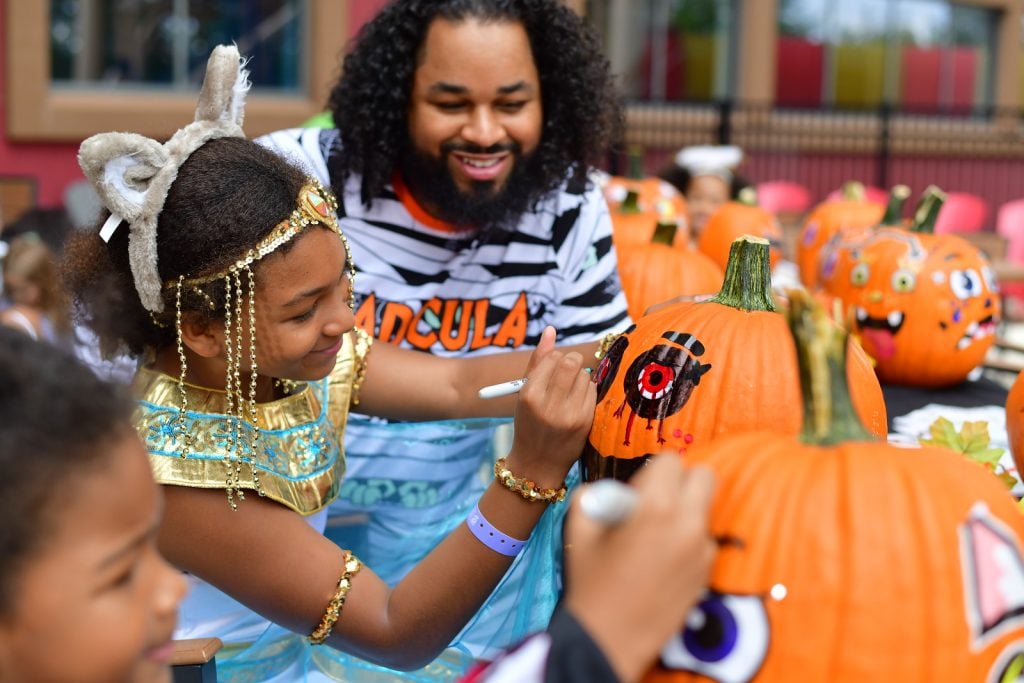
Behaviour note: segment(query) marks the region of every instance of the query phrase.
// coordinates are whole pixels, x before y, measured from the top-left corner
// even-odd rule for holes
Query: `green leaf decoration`
[[[990,439],[987,422],[983,421],[965,422],[958,433],[951,420],[941,417],[929,426],[930,438],[919,438],[920,444],[949,448],[984,466],[1001,480],[1010,489],[1017,483],[1013,476],[1001,469],[998,464],[1005,449],[990,447]]]

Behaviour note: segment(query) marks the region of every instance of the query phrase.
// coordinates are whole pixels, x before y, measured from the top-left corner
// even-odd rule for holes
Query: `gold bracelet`
[[[609,349],[621,333],[615,332],[604,335],[598,343],[598,347],[595,353],[595,357],[599,360],[603,358],[607,353]]]
[[[355,361],[350,402],[352,406],[358,406],[360,402],[360,391],[365,378],[368,366],[368,356],[374,340],[372,336],[360,328],[356,327],[353,330],[355,345]]]
[[[494,466],[494,476],[501,484],[511,491],[518,494],[526,500],[531,501],[549,503],[564,501],[567,490],[565,484],[558,488],[538,488],[534,481],[516,477],[507,466],[505,458],[498,458]]]
[[[339,580],[335,592],[327,606],[321,621],[309,637],[309,642],[314,645],[323,644],[330,635],[335,624],[341,613],[348,593],[351,587],[351,581],[354,576],[361,568],[363,564],[349,551],[344,567],[344,572]]]

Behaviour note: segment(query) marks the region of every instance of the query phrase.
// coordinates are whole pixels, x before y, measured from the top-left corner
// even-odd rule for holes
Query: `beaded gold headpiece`
[[[236,510],[235,497],[243,501],[245,492],[240,488],[242,453],[247,450],[253,462],[259,450],[259,431],[257,427],[256,390],[257,371],[255,305],[255,279],[252,268],[254,264],[292,240],[310,225],[320,225],[337,234],[345,248],[350,284],[354,282],[355,272],[347,241],[336,219],[337,199],[315,179],[309,177],[299,191],[295,210],[229,267],[216,273],[190,277],[182,275],[178,279],[163,283],[165,288],[174,290],[176,343],[180,367],[180,409],[178,419],[178,429],[183,438],[182,459],[188,456],[191,438],[187,426],[186,360],[181,327],[183,291],[192,290],[207,300],[212,309],[216,309],[216,302],[203,290],[202,286],[223,280],[224,290],[224,327],[226,365],[225,398],[225,413],[230,423],[229,441],[235,467],[228,469],[228,477],[225,483],[229,504]],[[247,395],[243,395],[241,376],[243,353],[247,335],[249,381]],[[242,444],[240,425],[244,421],[250,424],[248,443]],[[263,495],[256,468],[252,467],[253,482],[259,495]],[[354,288],[349,288],[349,306],[354,308]]]

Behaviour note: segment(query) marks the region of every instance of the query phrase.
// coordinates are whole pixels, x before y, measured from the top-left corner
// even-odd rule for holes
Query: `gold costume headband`
[[[164,283],[164,288],[174,288],[176,343],[180,367],[179,385],[180,395],[178,430],[183,438],[182,459],[188,456],[191,439],[187,425],[186,362],[181,325],[181,301],[183,289],[188,287],[205,298],[212,309],[216,308],[215,302],[200,286],[222,280],[224,281],[226,379],[225,384],[225,412],[230,423],[229,440],[234,467],[229,469],[225,485],[231,509],[237,509],[235,497],[244,501],[244,491],[240,488],[242,452],[248,449],[253,481],[259,495],[264,495],[255,466],[259,445],[256,399],[257,362],[256,357],[255,284],[252,265],[292,240],[310,225],[320,225],[337,234],[343,243],[346,254],[346,267],[350,276],[349,304],[354,310],[354,267],[346,238],[341,231],[336,217],[337,199],[315,179],[309,177],[298,193],[296,209],[230,266],[214,274],[191,277],[181,276],[176,280]],[[243,395],[241,367],[246,326],[248,333],[249,382],[247,395]],[[243,443],[240,427],[243,420],[250,424],[249,438]],[[246,312],[247,325],[242,322]]]

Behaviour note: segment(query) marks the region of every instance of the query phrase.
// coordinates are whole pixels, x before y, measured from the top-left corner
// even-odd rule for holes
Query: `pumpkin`
[[[878,376],[883,383],[928,387],[950,386],[963,382],[983,361],[994,340],[1002,309],[993,270],[984,254],[974,245],[953,234],[935,235],[930,233],[944,196],[937,188],[928,190],[910,231],[893,228],[880,229],[848,248],[851,259],[847,284],[834,286],[829,290],[838,295],[853,314],[856,329],[867,352],[875,359]]]
[[[792,339],[771,295],[768,242],[763,239],[746,235],[735,242],[720,292],[708,301],[672,303],[641,317],[608,348],[595,371],[598,404],[581,462],[586,480],[609,476],[625,479],[652,454],[668,449],[679,452],[731,433],[770,428],[792,434],[799,432],[802,416],[792,408],[799,404],[800,391]],[[885,436],[887,428],[884,399],[869,358],[857,344],[851,342],[849,372],[859,413],[874,433]]]
[[[766,432],[739,434],[689,451],[686,460],[712,468],[718,482],[709,517],[710,530],[721,546],[710,572],[708,591],[680,632],[665,645],[654,668],[644,678],[645,683],[731,682],[776,683],[803,681],[838,683],[889,682],[924,683],[1000,682],[1018,680],[1024,660],[1024,518],[1001,482],[982,466],[949,449],[934,447],[906,448],[873,439],[857,420],[846,386],[843,334],[816,311],[794,301],[792,317],[803,385],[804,429],[800,436]]]
[[[890,191],[888,204],[880,222],[866,225],[860,222],[852,222],[832,232],[831,236],[822,245],[818,251],[814,281],[819,286],[829,292],[842,291],[845,287],[853,261],[851,250],[867,237],[877,230],[886,227],[904,227],[902,216],[903,206],[910,192],[906,185],[896,185]]]
[[[805,220],[798,237],[796,247],[796,261],[799,269],[801,282],[810,290],[818,285],[819,252],[835,233],[843,229],[868,227],[876,225],[883,219],[884,208],[878,203],[865,201],[863,185],[855,181],[844,184],[842,198],[822,202],[815,207]]]
[[[659,223],[649,243],[636,245],[616,245],[619,251],[618,269],[630,317],[634,319],[639,318],[651,306],[679,296],[710,294],[717,292],[722,282],[723,272],[710,258],[694,248],[673,246],[677,233],[676,223],[670,221]]]
[[[643,169],[644,161],[644,150],[635,144],[628,149],[628,170],[626,176],[614,176],[603,174],[599,176],[599,183],[602,188],[606,201],[613,213],[617,211],[624,213],[648,212],[684,221],[687,214],[685,200],[677,188],[661,178],[646,176]]]
[[[698,239],[697,245],[700,250],[709,256],[724,270],[728,262],[731,246],[734,240],[744,235],[753,235],[768,240],[771,246],[770,259],[773,268],[781,257],[782,232],[778,222],[772,214],[756,205],[756,195],[751,188],[745,188],[737,200],[724,203],[711,215]]]

